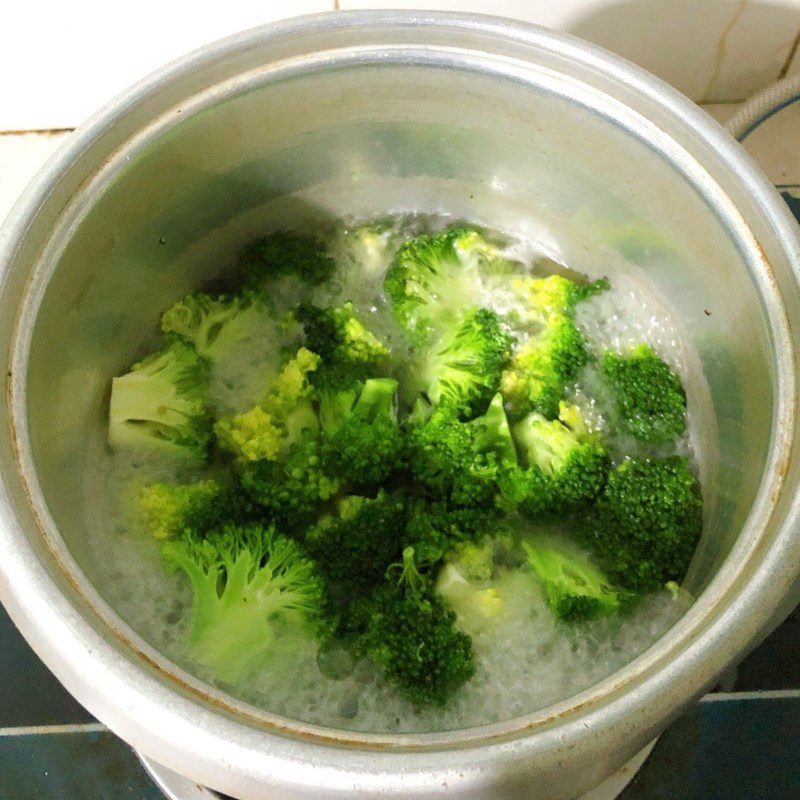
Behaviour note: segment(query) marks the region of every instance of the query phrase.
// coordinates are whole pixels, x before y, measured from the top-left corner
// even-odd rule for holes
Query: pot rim
[[[453,766],[437,757],[453,749],[471,747],[470,763],[452,783],[477,780],[482,765],[569,746],[590,728],[595,735],[617,723],[646,741],[651,732],[628,721],[636,709],[663,702],[670,690],[683,684],[689,699],[701,692],[728,661],[715,653],[735,628],[737,651],[751,643],[791,586],[797,572],[776,560],[779,553],[800,562],[799,501],[794,493],[776,535],[764,542],[765,530],[779,501],[786,502],[783,484],[794,436],[796,403],[795,358],[787,319],[771,268],[746,222],[720,189],[715,208],[735,232],[770,321],[776,377],[776,410],[767,470],[745,527],[750,536],[740,537],[721,569],[690,610],[641,656],[596,685],[560,703],[502,723],[436,734],[360,734],[287,720],[235,701],[170,664],[124,624],[95,592],[66,551],[41,496],[27,443],[25,413],[26,323],[37,311],[28,294],[15,330],[9,413],[18,464],[41,533],[68,580],[85,598],[93,618],[64,592],[27,540],[4,475],[0,508],[0,544],[9,557],[0,564],[0,597],[43,660],[88,708],[144,753],[180,771],[187,751],[202,761],[205,775],[230,770],[257,780],[280,773],[288,783],[353,789],[353,767],[364,768],[359,787],[378,788],[386,769],[406,773],[405,785],[413,788],[414,777]],[[236,34],[174,61],[119,96],[77,130],[43,168],[13,208],[0,234],[0,265],[11,264],[31,222],[68,169],[125,114],[180,77],[254,47],[362,24],[380,32],[403,27],[410,31],[407,50],[428,30],[454,35],[459,32],[479,34],[499,47],[509,42],[571,59],[622,83],[651,102],[718,153],[731,175],[757,200],[798,280],[800,252],[796,226],[776,192],[739,145],[700,109],[675,90],[625,60],[566,35],[496,17],[446,12],[355,11],[302,17]],[[286,764],[298,762],[297,737],[317,753],[303,776],[289,775]],[[102,634],[111,631],[116,641],[111,644]]]

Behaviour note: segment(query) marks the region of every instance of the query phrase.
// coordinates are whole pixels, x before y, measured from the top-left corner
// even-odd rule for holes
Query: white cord
[[[785,77],[770,87],[755,95],[749,100],[726,122],[724,126],[730,134],[741,142],[761,123],[785,107],[800,100],[800,74]]]

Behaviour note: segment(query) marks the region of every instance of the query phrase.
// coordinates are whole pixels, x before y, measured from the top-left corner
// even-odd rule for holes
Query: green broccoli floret
[[[548,420],[538,413],[532,413],[514,426],[514,435],[520,452],[522,465],[529,468],[536,467],[543,473],[551,484],[550,493],[551,503],[554,511],[565,511],[593,502],[603,490],[609,466],[609,456],[601,444],[591,441],[583,441],[569,428],[558,420]]]
[[[498,465],[494,452],[481,450],[475,445],[476,429],[467,423],[461,422],[446,410],[437,409],[423,425],[408,424],[406,428],[406,462],[413,478],[433,498],[447,501],[452,507],[492,506],[497,489]]]
[[[534,519],[551,514],[556,505],[553,481],[534,463],[531,467],[524,467],[520,465],[501,470],[498,476],[498,487],[497,506],[507,512],[517,511],[529,518]]]
[[[292,629],[307,625],[311,633],[324,612],[324,583],[311,560],[306,557],[294,541],[275,533],[274,529],[255,524],[247,526],[225,526],[201,539],[189,535],[164,543],[162,553],[165,563],[173,569],[183,571],[190,580],[194,594],[193,616],[189,655],[196,661],[212,671],[216,677],[230,684],[238,683],[260,665],[273,650],[282,625]]]
[[[191,347],[178,340],[172,340],[161,350],[134,364],[128,373],[112,380],[109,414],[109,442],[115,448],[152,450],[202,461],[206,458],[211,429],[211,423],[206,407],[209,378],[208,364]]]
[[[549,418],[557,417],[559,403],[568,384],[573,381],[588,359],[584,338],[570,317],[563,315],[555,315],[547,321],[543,328],[522,344],[513,352],[508,368],[501,374],[500,389],[514,416],[519,417],[533,410]]]
[[[345,287],[363,288],[365,281],[370,282],[383,278],[388,265],[399,247],[398,236],[389,221],[379,221],[350,229],[344,230],[333,243],[333,253],[337,260],[344,268]]]
[[[404,542],[408,545],[414,547],[417,564],[429,567],[436,566],[448,552],[461,543],[477,541],[486,533],[497,531],[504,521],[500,512],[493,507],[463,508],[448,508],[445,502],[430,502],[422,498],[417,498],[409,503]]]
[[[456,628],[456,615],[448,609],[416,567],[413,547],[404,549],[401,577],[398,581],[390,580],[373,595],[367,626],[359,641],[360,650],[382,669],[387,680],[396,686],[400,693],[415,706],[443,706],[462,685],[474,675],[475,668],[471,637]]]
[[[511,340],[509,334],[502,328],[498,315],[487,309],[475,309],[468,312],[452,327],[444,331],[443,335],[420,355],[420,362],[418,366],[418,379],[423,391],[434,404],[444,403],[456,411],[460,418],[469,419],[484,412],[499,386],[501,372],[509,356]]]
[[[325,283],[332,275],[336,268],[335,260],[327,254],[322,243],[310,237],[282,232],[276,232],[257,243],[245,255],[244,268],[252,285],[259,286],[279,278],[288,277],[296,277],[306,284],[314,286]]]
[[[136,506],[147,529],[158,539],[172,538],[186,531],[203,532],[213,527],[224,518],[229,509],[225,491],[216,480],[210,479],[188,484],[153,483],[142,488],[136,499]]]
[[[684,578],[702,530],[702,502],[698,483],[685,458],[672,457],[663,459],[627,459],[611,471],[604,491],[577,532],[583,543],[595,553],[611,579],[632,592],[644,593],[658,589],[670,581],[680,582]]]
[[[393,264],[386,274],[384,285],[396,318],[418,343],[428,338],[431,332],[451,328],[462,314],[462,310],[478,303],[482,293],[480,270],[509,264],[500,255],[496,247],[488,242],[478,231],[455,225],[438,234],[425,234],[405,242],[398,251]]]
[[[220,360],[236,343],[263,332],[269,324],[268,308],[261,296],[245,290],[241,295],[212,297],[203,293],[189,295],[173,304],[161,317],[161,330],[168,334],[176,334],[192,345],[201,356],[213,362]]]
[[[625,428],[636,440],[655,445],[668,444],[682,435],[685,429],[686,396],[680,379],[662,359],[646,344],[641,344],[621,354],[607,350],[601,358],[601,372],[608,381],[615,397],[618,412]]]
[[[582,301],[609,288],[609,282],[604,279],[584,284],[579,284],[563,276],[555,274],[542,278],[516,274],[506,284],[521,305],[509,314],[517,326],[537,330],[545,326],[555,317],[572,316],[575,308]]]
[[[372,333],[368,330],[355,314],[351,302],[337,308],[320,308],[310,305],[302,305],[297,312],[297,318],[304,327],[307,346],[321,357],[324,367],[328,370],[342,370],[354,377],[366,377],[385,362],[389,354],[387,347]],[[325,374],[321,370],[320,379]]]
[[[568,621],[586,620],[618,613],[623,605],[623,593],[615,587],[597,566],[573,544],[562,537],[538,535],[522,542],[528,561],[541,585],[546,602],[557,618]]]
[[[371,486],[382,482],[401,467],[404,453],[404,441],[397,421],[395,409],[395,395],[398,383],[390,377],[366,380],[356,402],[335,428],[335,432],[325,439],[323,449],[325,466],[331,473],[356,486]]]
[[[276,377],[269,392],[260,405],[246,412],[221,419],[216,422],[214,428],[218,443],[221,448],[232,453],[241,461],[275,460],[290,447],[301,440],[304,435],[314,436],[318,429],[318,421],[311,402],[313,388],[308,377],[319,365],[320,357],[305,348],[300,348],[292,359],[287,362]]]
[[[295,529],[313,520],[316,515],[318,505],[330,499],[338,493],[340,486],[339,479],[326,473],[323,468],[319,450],[319,441],[307,436],[291,445],[279,460],[258,460],[239,464],[239,476],[243,491],[262,511],[267,518],[286,529]]]
[[[389,565],[397,561],[401,556],[406,519],[405,498],[380,491],[376,497],[346,496],[338,501],[336,513],[323,516],[305,535],[306,547],[317,562],[337,606],[344,608],[381,582]]]

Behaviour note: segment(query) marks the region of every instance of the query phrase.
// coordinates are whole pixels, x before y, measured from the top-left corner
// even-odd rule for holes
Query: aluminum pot
[[[798,231],[780,198],[737,143],[695,106],[669,87],[620,59],[570,37],[497,18],[416,12],[358,12],[304,18],[239,34],[181,59],[122,95],[69,139],[28,188],[0,233],[2,374],[8,403],[3,408],[0,590],[4,604],[36,651],[75,696],[133,747],[178,773],[240,798],[435,797],[567,800],[589,789],[626,762],[768,630],[796,596],[800,566],[797,484],[797,357],[791,333],[800,329]],[[363,735],[324,729],[271,715],[222,694],[170,663],[149,645],[135,620],[122,620],[103,598],[107,588],[87,549],[82,482],[89,443],[102,435],[109,377],[128,365],[165,302],[224,268],[243,243],[273,227],[322,223],[333,215],[368,216],[401,208],[452,214],[537,238],[558,257],[582,269],[600,254],[643,272],[678,313],[705,377],[709,412],[696,425],[705,460],[706,532],[687,583],[698,599],[680,621],[639,658],[601,683],[555,706],[486,727],[425,735]]]

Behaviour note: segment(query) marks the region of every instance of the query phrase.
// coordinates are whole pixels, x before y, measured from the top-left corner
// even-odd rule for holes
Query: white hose
[[[739,141],[743,140],[764,121],[792,103],[800,101],[800,74],[788,76],[749,99],[723,126]]]

